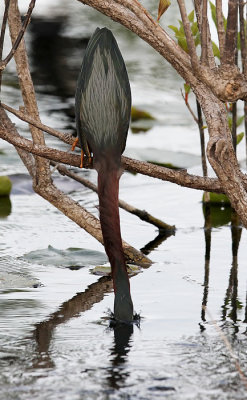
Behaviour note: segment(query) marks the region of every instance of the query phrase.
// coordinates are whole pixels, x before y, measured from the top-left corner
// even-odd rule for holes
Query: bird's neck
[[[119,182],[121,173],[120,164],[111,157],[104,157],[104,159],[97,159],[98,183],[99,207],[101,225],[105,249],[111,265],[113,282],[115,295],[114,314],[116,319],[125,320],[129,321],[133,319],[133,306],[130,294],[129,278],[127,273],[125,259],[122,246],[122,241],[120,229],[119,209],[118,204]]]

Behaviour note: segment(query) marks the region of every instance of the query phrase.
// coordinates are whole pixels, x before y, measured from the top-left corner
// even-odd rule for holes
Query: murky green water
[[[156,229],[121,210],[122,237],[137,248],[143,249],[154,262],[152,266],[131,278],[131,287],[135,310],[142,315],[140,326],[109,328],[108,311],[113,305],[112,283],[108,278],[92,275],[89,270],[106,260],[103,247],[49,204],[31,192],[31,185],[25,170],[11,146],[1,141],[0,174],[12,175],[13,191],[5,216],[1,213],[0,228],[0,398],[5,400],[56,399],[163,399],[180,400],[246,399],[246,391],[233,362],[210,317],[202,311],[202,304],[206,305],[230,342],[243,370],[247,375],[246,354],[246,323],[247,319],[246,296],[247,269],[246,230],[242,229],[229,209],[218,211],[206,230],[202,202],[202,193],[138,175],[124,174],[121,180],[120,197],[131,204],[146,210],[170,224],[176,224],[176,234],[165,239],[159,236]],[[133,94],[133,104],[151,112],[156,118],[148,131],[129,135],[126,153],[140,159],[170,162],[181,167],[189,168],[190,172],[200,173],[199,140],[196,128],[183,104],[179,90],[183,83],[161,58],[151,49],[131,34],[93,11],[75,2],[69,6],[63,1],[50,6],[48,2],[38,2],[32,30],[27,39],[42,121],[51,126],[68,132],[74,129],[73,109],[75,80],[81,60],[81,48],[86,44],[81,39],[88,38],[97,25],[106,25],[114,30],[127,63]],[[97,216],[98,199],[94,193],[54,173],[57,184]],[[19,100],[13,64],[5,78],[3,97],[5,102],[18,108]],[[171,23],[177,14],[175,8],[167,16],[164,25]],[[95,171],[81,171],[80,173],[95,181]],[[14,119],[23,134],[28,134],[26,125]],[[42,25],[48,21],[45,32],[52,30],[52,36],[44,35]],[[58,145],[54,138],[47,138],[49,145]],[[239,153],[242,161],[244,152],[240,146]],[[55,21],[48,18],[53,13]],[[67,148],[59,143],[60,148]]]

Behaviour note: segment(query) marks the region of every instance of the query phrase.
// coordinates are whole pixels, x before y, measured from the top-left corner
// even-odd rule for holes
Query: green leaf
[[[237,119],[237,127],[239,127],[242,123],[244,120],[245,116],[244,115],[240,117]]]
[[[188,14],[188,18],[191,24],[192,23],[194,22],[194,11],[193,9],[189,15]]]
[[[185,83],[184,85],[184,89],[186,94],[190,94],[189,93],[191,89],[191,86],[190,85]]]
[[[244,132],[240,132],[242,133],[237,134],[237,143],[236,141],[237,145],[240,143],[244,136]]]
[[[223,18],[224,30],[226,31],[227,24],[227,20],[224,16],[223,14]]]
[[[214,56],[218,58],[219,60],[220,58],[220,52],[218,47],[215,42],[212,41],[212,47]]]
[[[200,34],[198,33],[194,39],[195,46],[198,46],[201,42]]]
[[[217,29],[216,11],[216,8],[214,4],[210,1],[211,15],[214,23]]]
[[[210,1],[211,15],[214,23],[217,29],[217,23],[216,12],[216,8],[214,4]],[[226,32],[227,20],[224,16],[223,14],[223,19],[224,29]]]
[[[188,53],[188,48],[186,38],[183,36],[179,36],[178,38],[177,36],[178,43],[181,48],[187,53]]]
[[[167,26],[172,30],[173,30],[175,34],[178,34],[179,33],[179,29],[175,26],[171,25]]]
[[[196,21],[192,23],[191,27],[191,31],[193,36],[196,36],[198,32],[198,26]]]
[[[180,24],[179,32],[185,36],[185,34],[183,24],[181,20],[179,20],[179,26]]]

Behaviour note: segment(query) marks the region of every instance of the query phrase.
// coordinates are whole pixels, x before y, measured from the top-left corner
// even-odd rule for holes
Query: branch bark
[[[119,200],[119,207],[132,214],[138,217],[142,220],[155,226],[162,232],[166,232],[169,231],[173,233],[175,232],[175,225],[172,226],[151,215],[145,210],[141,210],[135,207],[120,199]],[[65,166],[55,164],[54,162],[50,162],[58,171],[61,175],[65,175],[80,183],[84,186],[90,189],[96,193],[98,193],[98,189],[96,185],[95,185],[90,181],[79,175],[73,172],[68,170]]]
[[[216,13],[217,29],[219,44],[220,56],[223,57],[225,41],[225,33],[223,17],[222,8],[222,0],[216,0]]]
[[[222,64],[229,64],[234,65],[235,63],[236,47],[237,27],[238,5],[238,1],[234,0],[229,0],[228,3],[228,12],[227,23],[225,40],[224,49],[222,60]]]
[[[214,178],[204,178],[200,176],[188,174],[186,170],[175,170],[164,167],[161,167],[150,163],[136,160],[122,156],[122,164],[123,168],[131,172],[140,173],[145,175],[174,183],[186,187],[197,189],[222,193],[224,191],[222,187],[219,183],[218,179]],[[41,156],[58,163],[62,163],[73,166],[78,167],[80,166],[80,155],[73,154],[53,149],[46,146],[38,145],[34,145],[33,142],[16,134],[14,125],[11,126],[0,128],[0,137],[12,144],[16,147],[37,155]],[[73,142],[71,135],[61,133],[50,128],[48,130],[55,136],[67,143],[72,144]],[[84,165],[85,168],[91,168],[91,163],[85,158]],[[38,125],[44,127],[41,129],[46,130],[45,126],[39,123]],[[33,119],[29,119],[30,122]]]

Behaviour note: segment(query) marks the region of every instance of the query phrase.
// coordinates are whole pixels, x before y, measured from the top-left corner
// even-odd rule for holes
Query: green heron
[[[131,110],[131,92],[125,64],[116,41],[111,31],[106,28],[101,29],[97,28],[89,42],[83,60],[78,80],[75,101],[75,109],[77,133],[82,152],[90,158],[93,153],[93,164],[98,173],[98,189],[100,221],[101,225],[105,249],[110,262],[115,295],[114,306],[114,316],[116,320],[129,321],[133,320],[133,305],[130,293],[130,288],[121,238],[118,202],[119,180],[122,172],[121,163],[121,155],[125,148]]]

